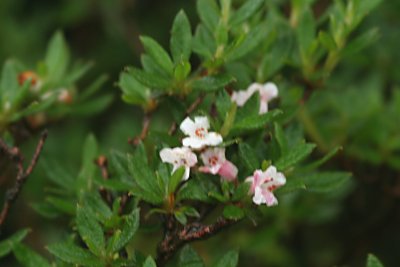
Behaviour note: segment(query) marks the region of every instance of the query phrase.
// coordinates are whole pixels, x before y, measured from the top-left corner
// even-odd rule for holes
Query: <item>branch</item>
[[[95,162],[98,167],[100,168],[102,176],[104,180],[108,180],[110,176],[109,174],[108,167],[108,162],[107,158],[103,155],[102,155],[98,157]],[[113,201],[112,196],[109,191],[107,191],[104,187],[100,187],[100,189],[99,189],[101,196],[106,200],[107,204],[108,202],[111,206]]]
[[[132,145],[137,145],[147,137],[149,130],[151,119],[151,113],[145,113],[144,118],[143,116],[142,130],[139,136],[136,137],[132,139],[133,138],[129,138],[128,140],[128,143]]]
[[[10,208],[17,198],[22,188],[28,177],[33,171],[36,166],[44,145],[46,139],[48,134],[47,130],[42,132],[42,133],[31,160],[25,171],[23,165],[24,158],[18,147],[10,147],[0,138],[0,148],[9,156],[11,160],[15,162],[16,167],[17,171],[17,175],[15,185],[11,188],[7,190],[4,203],[0,215],[0,228],[4,222],[8,215]]]
[[[214,223],[210,225],[204,225],[200,223],[192,223],[185,226],[180,230],[167,230],[163,240],[159,244],[157,252],[157,266],[164,266],[167,261],[174,255],[177,250],[187,243],[199,240],[203,240],[208,238],[216,234],[223,229],[228,227],[239,221],[235,220],[229,220],[221,217]]]
[[[185,117],[190,115],[203,101],[205,97],[205,95],[200,95],[188,108],[185,113]],[[177,127],[177,123],[175,122],[173,122],[170,127],[169,132],[168,130],[169,135],[173,135],[176,133]]]

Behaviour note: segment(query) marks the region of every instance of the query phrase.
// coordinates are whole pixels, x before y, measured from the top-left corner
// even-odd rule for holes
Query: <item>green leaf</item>
[[[357,3],[357,7],[355,8],[355,12],[359,13],[356,15],[364,17],[365,16],[378,6],[382,1],[383,0],[356,0],[358,1],[353,1]]]
[[[296,146],[292,148],[289,149],[288,153],[282,156],[281,157],[275,164],[276,168],[280,170],[286,170],[308,156],[314,149],[316,147],[315,144],[310,144],[302,142]]]
[[[373,28],[361,34],[355,38],[348,44],[343,49],[342,53],[344,57],[349,57],[359,52],[360,51],[376,42],[379,38],[379,29],[377,28]]]
[[[258,25],[245,34],[245,37],[242,42],[241,42],[235,46],[227,53],[226,57],[226,61],[229,62],[235,61],[240,59],[247,55],[260,45],[262,41],[266,38],[267,34],[269,33],[267,25],[263,23]]]
[[[74,83],[86,74],[93,66],[94,65],[93,62],[83,63],[85,64],[79,63],[73,65],[72,69],[65,78],[66,84],[72,84]]]
[[[102,227],[97,220],[95,215],[88,207],[84,207],[77,205],[77,213],[76,222],[79,234],[92,252],[96,255],[100,257],[100,256],[104,255],[105,241]]]
[[[273,75],[280,69],[281,69],[288,59],[290,54],[293,49],[294,38],[290,28],[286,23],[278,23],[275,27],[279,29],[277,33],[278,35],[277,39],[275,40],[270,48],[268,53],[266,53],[261,62],[260,68],[261,76],[265,80],[269,79]]]
[[[13,252],[16,258],[20,264],[26,267],[51,267],[51,264],[44,258],[26,246],[21,244],[16,244],[13,249]]]
[[[161,67],[169,74],[172,75],[173,71],[173,64],[170,57],[166,51],[153,39],[149,37],[143,36],[141,36],[140,39],[144,47],[147,54]]]
[[[196,200],[208,203],[213,202],[211,198],[210,197],[210,192],[217,192],[218,190],[216,186],[210,181],[201,177],[202,178],[196,177],[190,179],[182,186],[178,192],[177,197],[177,201],[188,199],[189,200]]]
[[[224,217],[231,220],[238,220],[242,219],[245,215],[244,211],[239,207],[232,205],[227,205],[229,206],[225,206],[223,212]]]
[[[239,255],[237,251],[228,251],[217,264],[215,267],[236,267],[238,264]]]
[[[233,104],[232,102],[231,107],[224,120],[224,123],[221,128],[220,132],[223,137],[226,137],[229,133],[234,123],[236,116],[237,106],[234,102]]]
[[[199,256],[193,249],[190,245],[185,245],[181,250],[179,254],[178,263],[178,267],[204,267],[204,264]]]
[[[47,176],[51,181],[64,189],[69,192],[75,192],[75,181],[74,177],[57,162],[47,157],[43,157],[45,158],[41,158],[40,163],[44,170]]]
[[[1,241],[0,244],[0,258],[4,257],[5,256],[10,253],[14,246],[18,243],[22,241],[30,231],[29,229],[22,229],[15,233],[11,236],[6,239]]]
[[[300,179],[288,179],[285,185],[277,189],[276,192],[277,194],[282,195],[294,192],[300,190],[306,190],[307,188],[306,184]]]
[[[86,191],[90,191],[93,185],[93,179],[97,168],[94,162],[97,156],[98,152],[98,145],[96,139],[94,135],[90,134],[86,139],[83,147],[82,162],[82,166],[79,174],[77,180],[78,185],[77,188],[79,190],[78,194],[81,195]]]
[[[384,267],[384,266],[377,257],[372,254],[368,254],[367,263],[366,262],[366,267]]]
[[[80,93],[79,97],[79,101],[83,101],[88,99],[92,96],[100,89],[102,85],[104,85],[107,80],[108,80],[108,76],[106,75],[101,75],[96,79]]]
[[[342,150],[342,147],[337,147],[333,149],[327,154],[322,158],[308,165],[301,169],[304,170],[312,170],[317,168],[326,162],[334,156],[336,155],[339,150]]]
[[[308,55],[316,34],[316,29],[315,20],[312,12],[310,8],[306,8],[302,14],[301,17],[300,22],[296,30],[297,30],[297,37],[299,44],[300,50],[301,50],[303,54]]]
[[[143,265],[143,267],[157,267],[157,266],[154,260],[151,256],[148,256],[145,261]]]
[[[133,212],[128,215],[124,216],[124,222],[121,230],[117,230],[114,234],[110,241],[108,251],[117,252],[127,245],[130,240],[132,239],[136,232],[139,226],[140,214],[140,210],[136,208]]]
[[[255,115],[247,117],[241,120],[234,124],[231,131],[233,133],[248,131],[252,131],[260,129],[264,127],[269,123],[273,121],[276,117],[282,113],[282,111],[278,110],[273,110],[261,115]]]
[[[145,105],[150,97],[150,89],[138,82],[131,74],[126,72],[122,72],[119,78],[118,85],[122,90],[124,94],[124,100],[125,100],[129,103],[139,105]]]
[[[200,18],[200,19],[209,30],[213,32],[217,27],[220,15],[219,16],[220,12],[218,6],[214,0],[198,0],[197,3],[197,11]]]
[[[286,153],[288,149],[288,142],[283,129],[281,125],[275,122],[274,125],[274,136],[278,143],[281,151],[281,153]]]
[[[217,46],[215,40],[213,36],[207,28],[200,24],[196,29],[195,35],[192,44],[192,48],[194,52],[206,58],[206,59],[210,59],[212,58]]]
[[[52,197],[50,196],[45,198],[46,202],[48,203],[57,209],[57,210],[70,215],[75,215],[75,206],[71,199],[67,199],[59,197]]]
[[[111,94],[106,94],[84,102],[85,103],[80,103],[76,105],[72,105],[68,110],[69,115],[84,116],[89,116],[94,115],[102,111],[112,103],[113,99],[113,95]]]
[[[159,187],[155,173],[149,168],[147,161],[147,156],[143,144],[139,144],[135,152],[131,157],[128,158],[128,164],[129,170],[131,174],[134,178],[141,190],[136,190],[132,193],[138,193],[147,201],[154,204],[159,204],[163,202],[164,193],[164,189]]]
[[[140,83],[151,88],[151,89],[155,89],[164,90],[170,87],[171,83],[171,81],[170,80],[144,71],[133,67],[129,67],[128,69],[128,73],[130,74]]]
[[[179,184],[182,180],[183,176],[185,172],[185,167],[183,166],[181,166],[173,173],[169,180],[168,187],[168,193],[170,194],[175,192],[175,190]]]
[[[222,88],[231,83],[235,81],[235,79],[233,76],[226,74],[220,74],[222,75],[211,76],[207,76],[196,80],[192,82],[192,86],[193,90],[207,92],[207,93],[215,91]]]
[[[172,56],[174,60],[175,64],[177,64],[183,60],[188,62],[191,52],[191,39],[192,39],[190,23],[184,11],[182,9],[176,16],[172,27],[170,44]]]
[[[318,38],[320,42],[328,51],[332,51],[336,49],[337,47],[336,43],[332,36],[330,34],[323,31],[320,31],[318,35]]]
[[[184,214],[188,216],[193,217],[199,218],[200,216],[199,212],[194,208],[192,207],[184,207],[180,209],[184,212]]]
[[[232,106],[232,102],[230,97],[226,90],[222,90],[217,93],[216,104],[217,109],[219,117],[221,120],[225,120]]]
[[[261,6],[264,2],[264,0],[248,0],[230,17],[229,25],[232,27],[236,26],[244,22],[257,12],[260,8]]]
[[[155,60],[150,56],[146,54],[142,54],[140,57],[141,62],[142,66],[146,73],[150,73],[157,76],[162,76],[160,77],[166,78],[170,77],[170,74],[163,69],[163,68],[159,66]]]
[[[68,263],[75,264],[92,267],[104,267],[105,263],[100,259],[92,254],[87,250],[81,248],[71,243],[57,243],[51,245],[47,247],[48,251],[55,256],[63,261]]]
[[[239,146],[239,155],[241,159],[245,165],[248,170],[253,171],[260,168],[260,164],[256,154],[254,148],[249,145],[246,143],[240,143]]]
[[[113,215],[111,210],[107,204],[104,201],[99,192],[95,191],[93,192],[87,193],[84,195],[83,202],[83,206],[91,210],[93,214],[95,214],[98,219],[103,223],[108,220],[109,220],[112,215]]]
[[[66,71],[69,63],[70,57],[69,49],[68,48],[63,35],[61,32],[56,32],[51,39],[48,46],[45,61],[47,72],[47,76],[50,81],[54,82],[58,82],[62,78]]]
[[[187,221],[187,217],[186,217],[185,213],[184,213],[180,211],[176,211],[174,214],[174,216],[182,225],[186,225]]]
[[[13,60],[7,60],[4,65],[2,71],[0,87],[0,97],[2,100],[3,106],[6,101],[10,101],[10,103],[12,102],[19,89],[18,78],[17,62]]]
[[[351,177],[351,173],[341,172],[321,172],[308,175],[303,178],[303,181],[305,185],[307,190],[312,192],[323,193],[329,192],[336,189],[344,184],[349,181]]]
[[[250,183],[246,182],[242,182],[237,188],[232,197],[232,201],[239,201],[248,196],[250,187]]]
[[[191,69],[191,66],[189,62],[185,60],[183,60],[176,64],[174,71],[174,76],[175,80],[179,81],[183,81],[190,73]]]

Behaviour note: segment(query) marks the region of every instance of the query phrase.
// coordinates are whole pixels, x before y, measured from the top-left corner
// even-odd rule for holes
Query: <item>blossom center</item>
[[[201,127],[202,128],[197,128],[195,131],[195,135],[200,138],[204,138],[207,133],[207,130],[205,128]]]
[[[218,163],[218,157],[217,156],[213,156],[211,157],[210,157],[208,161],[210,165],[214,166],[215,165]]]

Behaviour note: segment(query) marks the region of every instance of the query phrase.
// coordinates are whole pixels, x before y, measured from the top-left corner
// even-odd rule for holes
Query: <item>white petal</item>
[[[191,136],[195,134],[196,128],[196,126],[194,122],[188,117],[180,124],[180,128],[184,134]]]
[[[165,148],[161,150],[159,154],[162,161],[162,162],[173,163],[177,160],[177,156],[176,155],[173,151],[173,150],[169,148]]]
[[[231,95],[231,100],[237,104],[237,106],[243,106],[248,100],[251,96],[247,91],[239,91],[237,92],[233,92],[232,97]]]
[[[268,102],[266,101],[260,100],[260,105],[259,112],[260,116],[262,114],[264,114],[268,112]]]
[[[258,83],[252,83],[248,88],[246,91],[250,98],[252,95],[252,94],[256,92],[257,91],[261,91],[264,86],[262,84]]]
[[[273,83],[271,82],[267,82],[269,83],[264,84],[264,86],[259,90],[261,98],[267,101],[269,101],[278,96],[278,90],[277,86]]]
[[[253,202],[258,205],[265,203],[266,203],[266,199],[264,197],[262,193],[262,189],[260,187],[256,187],[255,190],[253,198]]]
[[[205,137],[204,139],[207,145],[215,146],[221,143],[222,143],[223,139],[221,135],[217,133],[213,132],[209,132]]]
[[[195,122],[195,124],[196,128],[200,128],[209,129],[210,127],[209,121],[207,117],[206,116],[202,116],[200,117],[196,117],[194,118]]]
[[[272,165],[267,168],[267,169],[264,173],[267,177],[272,178],[270,177],[275,177],[277,173],[277,170],[275,166]]]
[[[189,151],[185,154],[185,158],[187,162],[187,166],[191,167],[195,165],[197,162],[198,161],[197,158],[196,154],[195,154],[189,149],[188,149]],[[187,149],[186,147],[185,149]]]
[[[189,179],[190,173],[190,167],[185,167],[185,171],[183,177],[182,181],[183,180],[185,181]]]
[[[268,82],[264,84],[264,90],[268,92],[271,97],[274,98],[278,96],[278,88],[276,84],[271,82]]]
[[[200,149],[207,145],[206,144],[203,139],[196,138],[192,137],[187,137],[182,140],[182,142],[183,146],[190,147],[194,149]]]

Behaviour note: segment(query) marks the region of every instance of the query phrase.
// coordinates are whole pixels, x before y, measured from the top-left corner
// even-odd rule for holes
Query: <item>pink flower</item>
[[[283,173],[277,171],[276,167],[270,166],[264,173],[260,170],[255,170],[253,176],[247,178],[245,182],[251,182],[250,193],[254,194],[253,198],[253,202],[258,205],[262,204],[266,204],[267,206],[271,206],[279,204],[277,200],[273,193],[274,190],[282,186],[286,183],[286,179]]]
[[[278,90],[277,86],[273,83],[272,82],[268,82],[264,84],[256,83],[254,83],[249,86],[247,90],[243,90],[232,93],[231,100],[234,102],[239,106],[243,106],[250,98],[255,92],[259,92],[260,96],[260,105],[259,114],[263,114],[267,112],[268,112],[268,102],[271,102],[270,101],[278,96]]]
[[[172,173],[180,167],[183,166],[185,167],[185,172],[183,178],[183,180],[187,180],[189,178],[190,172],[190,167],[193,167],[197,162],[197,157],[189,148],[183,147],[181,148],[165,148],[160,151],[160,157],[163,163],[164,162],[170,163],[174,166],[173,167]]]
[[[236,166],[225,158],[225,148],[209,148],[200,155],[204,165],[199,168],[200,171],[205,173],[218,174],[224,179],[228,181],[231,181],[236,179],[238,171]]]
[[[207,117],[196,117],[192,120],[188,117],[181,123],[180,128],[188,137],[187,137],[182,140],[183,146],[188,147],[195,149],[200,149],[206,146],[215,146],[223,142],[223,140],[221,135],[217,133],[213,132],[208,132],[210,125]]]

